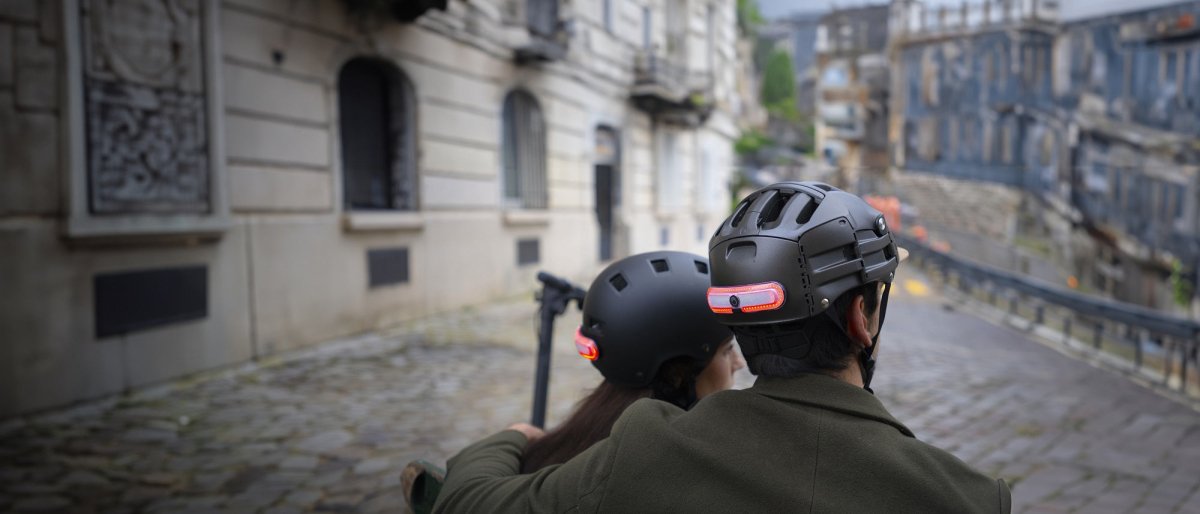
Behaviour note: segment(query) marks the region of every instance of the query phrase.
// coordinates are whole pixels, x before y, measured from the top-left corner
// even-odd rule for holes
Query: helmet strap
[[[876,362],[873,356],[874,351],[881,333],[886,313],[891,286],[890,282],[886,283],[879,307],[879,316],[878,329],[871,340],[871,345],[862,349],[858,356],[859,365],[863,383],[863,388],[867,391],[873,394],[873,391],[870,387],[874,372]]]

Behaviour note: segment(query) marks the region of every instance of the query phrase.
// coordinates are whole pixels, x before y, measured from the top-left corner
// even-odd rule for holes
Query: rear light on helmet
[[[785,298],[783,286],[777,282],[766,282],[757,284],[727,287],[709,287],[707,295],[709,307],[716,314],[732,314],[735,309],[743,313],[748,313],[778,309],[783,305]]]
[[[599,355],[598,347],[595,342],[595,341],[582,334],[581,330],[582,326],[576,329],[575,338],[575,345],[578,352],[581,356],[590,361],[594,361],[598,359]]]

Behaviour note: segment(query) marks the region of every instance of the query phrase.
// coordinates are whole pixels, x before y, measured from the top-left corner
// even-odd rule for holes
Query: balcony
[[[528,39],[517,46],[514,51],[514,59],[519,64],[546,63],[560,60],[565,56],[567,48],[565,37],[547,37],[531,33]]]
[[[712,90],[712,74],[708,72],[693,72],[663,56],[641,51],[636,58],[634,69],[634,81],[631,97],[636,107],[652,116],[656,121],[667,124],[691,127],[702,125],[713,111],[714,105]]]
[[[864,136],[864,125],[856,106],[848,103],[824,103],[819,108],[819,117],[826,130],[827,137],[849,141],[860,141]]]
[[[401,23],[412,23],[429,11],[437,9],[444,12],[447,8],[448,0],[342,0],[348,14],[361,19],[382,19],[390,17]]]

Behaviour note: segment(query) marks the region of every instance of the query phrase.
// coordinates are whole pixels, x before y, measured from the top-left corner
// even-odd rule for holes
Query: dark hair
[[[807,339],[807,355],[803,358],[794,358],[772,353],[765,353],[745,356],[749,370],[755,375],[784,378],[796,376],[803,373],[840,371],[847,367],[851,356],[857,351],[857,346],[837,324],[827,315],[818,315],[807,319],[789,323],[764,326],[746,326],[732,327],[736,335],[754,338],[774,333],[803,332]],[[830,308],[840,319],[844,318],[855,298],[862,296],[867,317],[874,315],[879,305],[879,282],[874,282],[850,290],[838,297]]]
[[[564,463],[596,443],[608,437],[615,422],[631,404],[642,398],[653,398],[676,404],[690,404],[687,398],[695,393],[691,383],[708,363],[685,357],[677,357],[662,364],[654,381],[649,387],[641,388],[622,387],[605,380],[578,403],[574,411],[567,420],[526,447],[522,458],[521,473],[530,473],[550,465]]]

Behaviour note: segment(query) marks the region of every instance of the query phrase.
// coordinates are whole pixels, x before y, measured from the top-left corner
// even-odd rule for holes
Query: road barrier
[[[920,266],[942,274],[946,283],[957,286],[966,295],[979,297],[991,304],[1007,307],[1009,314],[1027,318],[1033,323],[1057,328],[1063,335],[1064,342],[1070,341],[1073,332],[1081,332],[1079,341],[1090,336],[1091,349],[1118,355],[1131,361],[1134,369],[1140,372],[1151,360],[1160,365],[1162,385],[1193,396],[1200,387],[1189,387],[1189,378],[1194,385],[1200,385],[1200,376],[1189,377],[1189,367],[1197,368],[1200,348],[1200,322],[1139,306],[1084,294],[981,264],[938,251],[908,236],[897,235],[898,242],[909,251]],[[1179,381],[1172,387],[1175,376]]]

